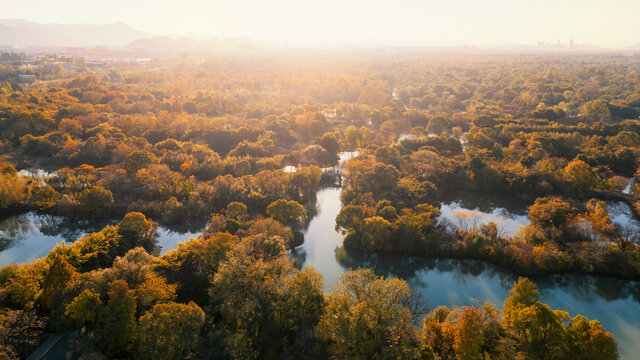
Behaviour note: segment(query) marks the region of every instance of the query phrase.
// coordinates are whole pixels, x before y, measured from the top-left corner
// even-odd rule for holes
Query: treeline
[[[193,177],[186,178],[179,173],[171,171],[166,165],[148,163],[144,168],[142,164],[128,172],[115,168],[95,168],[86,164],[75,169],[63,168],[51,175],[35,176],[18,174],[12,165],[0,162],[0,209],[5,211],[34,210],[67,216],[76,219],[92,219],[112,217],[127,211],[141,211],[165,223],[182,222],[207,217],[212,211],[221,210],[230,202],[239,201],[247,204],[251,213],[264,214],[268,205],[280,199],[285,199],[305,203],[312,199],[320,184],[322,171],[316,166],[299,168],[295,173],[288,173],[281,170],[264,170],[252,175],[234,177],[228,174],[216,177],[212,180],[204,182],[198,181]],[[130,156],[131,162],[143,161],[148,154],[133,152]]]
[[[232,233],[211,228],[206,236],[183,243],[176,249],[160,257],[153,257],[145,250],[153,246],[156,225],[139,213],[129,213],[118,224],[89,235],[70,245],[59,245],[46,257],[31,264],[13,265],[0,269],[0,354],[7,359],[26,357],[46,336],[46,331],[70,332],[67,357],[85,359],[120,358],[153,359],[217,358],[222,359],[320,359],[327,358],[382,359],[617,359],[616,340],[597,322],[578,315],[570,320],[567,313],[551,309],[539,301],[535,284],[524,278],[515,283],[502,312],[488,304],[472,307],[437,307],[425,317],[425,305],[402,279],[385,279],[364,268],[345,273],[331,293],[323,293],[322,276],[312,269],[297,270],[286,254],[286,240],[292,232],[274,219],[242,224],[246,214],[242,205],[234,204],[227,208],[217,228],[227,230],[233,221],[241,223]]]

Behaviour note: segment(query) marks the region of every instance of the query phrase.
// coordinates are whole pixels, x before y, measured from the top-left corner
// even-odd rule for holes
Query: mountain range
[[[154,53],[207,52],[223,50],[243,51],[259,49],[258,45],[249,38],[213,38],[206,40],[196,40],[193,36],[171,37],[159,36],[136,29],[122,22],[118,22],[107,24],[45,24],[19,19],[0,19],[0,47],[22,48],[37,47],[89,47],[102,46],[127,50]]]
[[[0,46],[24,47],[41,46],[61,47],[122,46],[139,39],[155,37],[154,35],[133,28],[122,22],[101,25],[93,24],[44,24],[18,19],[0,19]]]

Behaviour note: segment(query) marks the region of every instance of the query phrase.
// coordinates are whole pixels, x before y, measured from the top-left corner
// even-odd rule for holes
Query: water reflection
[[[157,245],[159,248],[158,254],[163,254],[169,251],[177,248],[179,243],[188,241],[193,238],[199,238],[202,234],[207,225],[206,221],[197,221],[187,224],[178,224],[163,226],[159,226],[158,229],[159,236]]]
[[[114,219],[102,221],[74,221],[64,217],[28,212],[0,219],[0,267],[14,263],[22,263],[31,262],[35,259],[45,257],[55,246],[63,241],[71,243],[90,233],[98,231],[109,225],[117,224],[120,219]],[[158,254],[162,254],[177,247],[179,242],[199,237],[205,228],[206,222],[202,221],[187,225],[159,226],[158,231]]]
[[[440,208],[441,214],[439,218],[439,222],[447,227],[451,232],[457,228],[468,230],[476,229],[480,226],[492,222],[496,223],[501,235],[506,236],[514,236],[520,228],[530,223],[526,213],[529,202],[509,196],[499,196],[473,192],[457,192],[454,194],[444,194]]]
[[[313,267],[324,276],[325,291],[331,291],[343,272],[360,267],[372,268],[378,275],[404,278],[414,290],[420,292],[430,308],[442,305],[459,306],[488,302],[501,307],[518,276],[505,269],[478,261],[450,259],[433,259],[385,254],[370,254],[342,248],[342,236],[334,230],[335,218],[341,209],[340,188],[323,188],[318,191],[316,201],[312,207],[314,215],[306,226],[304,244],[290,252],[299,268]],[[541,300],[555,309],[566,311],[572,316],[580,314],[600,321],[606,329],[615,335],[622,359],[634,359],[640,351],[640,304],[640,282],[591,276],[566,274],[531,279],[536,282],[540,290]],[[529,202],[507,197],[496,197],[483,194],[459,193],[444,201],[445,205],[455,203],[458,207],[497,216],[503,216],[521,222],[519,226],[525,225],[526,212]],[[617,209],[610,209],[612,220],[616,223]],[[619,211],[624,215],[627,211]]]
[[[442,305],[459,306],[488,302],[501,307],[518,276],[508,270],[479,261],[451,259],[433,259],[398,256],[390,254],[369,254],[340,247],[335,250],[335,258],[326,260],[337,264],[333,271],[367,267],[373,269],[379,276],[404,278],[414,290],[420,292],[430,308]],[[593,276],[565,274],[536,278],[532,278],[540,290],[541,300],[555,309],[566,311],[572,316],[580,314],[600,321],[606,329],[614,334],[619,344],[619,349],[623,359],[633,359],[640,349],[636,336],[640,334],[640,282]],[[332,278],[336,277],[334,273],[330,273]]]
[[[38,214],[34,212],[29,212],[0,219],[0,266],[16,263],[30,262],[38,258],[46,256],[55,245],[63,241],[70,243],[75,241],[86,234],[97,231],[117,221],[85,222],[72,221],[64,217]]]
[[[607,203],[607,210],[612,223],[618,228],[624,231],[633,231],[635,232],[640,231],[640,222],[635,217],[630,207],[627,203],[619,201],[613,201]]]

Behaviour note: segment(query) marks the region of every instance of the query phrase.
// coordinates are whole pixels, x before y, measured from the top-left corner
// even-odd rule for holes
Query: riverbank
[[[465,306],[481,304],[487,302],[500,307],[509,295],[508,291],[520,275],[505,267],[476,260],[466,259],[422,257],[388,253],[368,253],[343,247],[341,234],[335,231],[335,219],[342,207],[340,199],[340,188],[319,188],[313,207],[315,211],[304,232],[306,242],[289,253],[299,268],[313,268],[324,276],[324,291],[331,292],[342,274],[352,269],[371,268],[380,276],[401,278],[407,281],[411,288],[420,294],[431,309],[441,305],[448,306]],[[618,342],[621,359],[630,360],[635,358],[635,354],[640,353],[640,345],[636,340],[640,335],[640,320],[637,316],[640,311],[640,282],[608,277],[565,273],[545,276],[531,276],[541,290],[541,299],[553,308],[569,312],[571,316],[581,314],[601,321],[604,327],[615,335]]]
[[[461,231],[451,234],[443,231],[423,245],[423,250],[413,252],[409,254],[398,251],[388,251],[389,254],[417,256],[427,258],[438,258],[481,261],[507,269],[520,276],[545,276],[561,274],[578,274],[616,278],[630,280],[640,280],[640,254],[637,250],[621,249],[615,245],[587,244],[575,244],[565,250],[542,245],[536,246],[515,240],[496,237],[484,234],[480,231]]]

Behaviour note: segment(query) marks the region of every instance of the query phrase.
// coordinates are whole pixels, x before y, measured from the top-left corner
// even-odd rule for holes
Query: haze
[[[233,37],[243,36],[258,40],[298,46],[373,45],[413,46],[454,45],[497,45],[520,44],[533,45],[539,42],[569,42],[571,38],[580,43],[609,47],[631,46],[640,43],[640,23],[635,20],[640,8],[640,2],[632,0],[613,0],[604,2],[595,0],[543,0],[532,2],[505,0],[482,1],[468,0],[434,1],[402,0],[390,1],[366,0],[329,0],[312,2],[295,0],[262,1],[258,0],[186,0],[182,1],[164,0],[123,0],[101,1],[62,0],[54,2],[43,0],[27,1],[11,1],[11,6],[3,6],[3,18],[17,18],[46,23],[107,23],[122,21],[141,30],[160,35],[199,34],[204,36]]]

